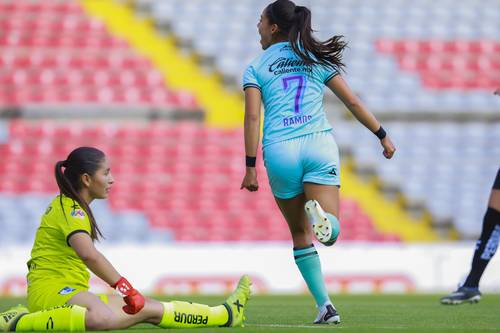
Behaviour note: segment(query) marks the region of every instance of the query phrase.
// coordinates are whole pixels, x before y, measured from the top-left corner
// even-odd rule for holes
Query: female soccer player
[[[481,294],[479,290],[479,282],[489,262],[496,252],[500,238],[500,169],[499,169],[491,191],[487,209],[483,221],[482,229],[480,237],[477,242],[470,271],[464,283],[455,291],[446,296],[441,298],[441,303],[447,305],[456,305],[464,303],[477,303],[481,298]],[[495,90],[494,95],[500,96],[500,88]]]
[[[163,328],[181,328],[231,326],[242,326],[244,319],[243,313],[250,293],[250,279],[246,276],[242,277],[235,292],[229,297],[223,305],[212,307],[205,305],[178,301],[162,302],[143,297],[94,246],[94,242],[102,235],[89,206],[94,199],[105,199],[114,182],[106,156],[98,149],[87,147],[80,147],[71,152],[66,160],[58,162],[55,166],[55,177],[61,193],[51,202],[41,220],[28,264],[28,308],[19,306],[0,314],[0,330],[9,331],[75,331],[124,329],[138,323],[150,323]],[[97,295],[89,292],[89,274],[88,269],[118,291],[119,295]]]
[[[441,303],[447,305],[456,305],[468,302],[472,304],[478,302],[481,298],[481,294],[479,290],[479,282],[489,262],[496,252],[500,238],[500,169],[499,169],[491,191],[487,210],[483,219],[482,231],[480,237],[477,242],[470,271],[464,283],[454,292],[446,296],[441,298]],[[497,88],[493,94],[500,96],[500,88]]]
[[[466,302],[473,303],[479,302],[481,295],[479,288],[479,282],[489,262],[496,252],[500,238],[500,169],[499,169],[491,191],[490,197],[487,210],[483,219],[482,231],[480,237],[477,242],[470,271],[464,283],[456,291],[440,299],[442,304],[453,305],[461,304]]]
[[[316,302],[319,313],[314,323],[340,323],[340,318],[327,293],[321,270],[320,260],[312,242],[311,228],[306,220],[310,219],[315,237],[325,245],[331,245],[336,241],[339,231],[338,213],[339,207],[340,166],[338,149],[322,106],[324,85],[330,88],[342,101],[358,120],[379,138],[386,158],[391,158],[395,151],[393,144],[377,120],[361,103],[337,72],[343,67],[341,55],[346,45],[340,36],[335,36],[324,42],[319,42],[312,36],[311,13],[308,8],[296,5],[290,0],[277,0],[264,9],[257,26],[264,52],[249,65],[244,74],[243,87],[245,94],[245,127],[246,173],[240,187],[252,191],[258,191],[258,184],[255,166],[260,127],[260,105],[263,100],[265,111],[263,145],[263,156],[271,187],[277,203],[289,227],[293,241],[295,261]]]

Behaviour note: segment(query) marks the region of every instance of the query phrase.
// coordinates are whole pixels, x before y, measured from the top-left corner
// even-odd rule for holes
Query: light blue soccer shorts
[[[335,185],[340,186],[340,167],[338,146],[335,141],[331,129],[326,131],[317,132],[279,142],[273,143],[263,147],[264,162],[268,175],[271,188],[275,197],[282,199],[290,199],[304,192],[302,183],[307,182],[326,185]]]

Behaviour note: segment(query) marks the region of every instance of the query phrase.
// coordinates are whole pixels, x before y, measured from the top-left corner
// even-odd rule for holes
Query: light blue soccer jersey
[[[245,71],[243,78],[243,88],[254,87],[260,89],[264,105],[264,123],[263,146],[312,133],[331,129],[323,108],[324,85],[338,73],[335,69],[325,66],[316,65],[308,66],[295,54],[288,42],[280,42],[272,45],[251,63]]]

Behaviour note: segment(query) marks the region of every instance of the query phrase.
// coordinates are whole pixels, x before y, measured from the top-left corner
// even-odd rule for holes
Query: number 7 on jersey
[[[302,75],[292,75],[294,76],[289,76],[282,78],[283,88],[286,93],[289,89],[291,89],[292,82],[297,82],[297,88],[295,97],[294,102],[294,110],[296,114],[300,113],[301,111],[301,104],[306,85],[306,80],[304,76]]]

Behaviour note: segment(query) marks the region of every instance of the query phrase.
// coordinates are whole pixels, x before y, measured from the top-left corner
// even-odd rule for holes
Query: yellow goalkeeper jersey
[[[55,284],[70,285],[77,288],[88,289],[90,275],[86,266],[73,249],[68,242],[69,238],[76,233],[83,232],[90,235],[91,231],[91,227],[89,219],[87,215],[77,202],[72,199],[62,195],[62,206],[60,196],[56,196],[46,210],[41,219],[40,225],[37,231],[28,266],[29,272],[27,277],[28,281],[28,288],[32,290]]]

